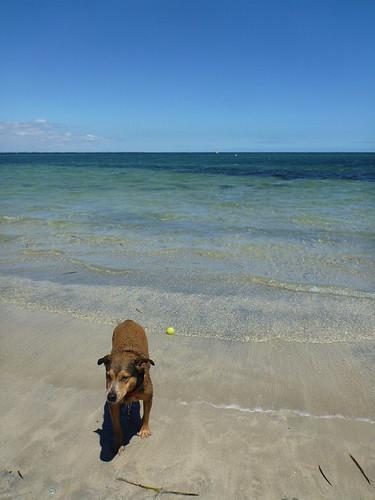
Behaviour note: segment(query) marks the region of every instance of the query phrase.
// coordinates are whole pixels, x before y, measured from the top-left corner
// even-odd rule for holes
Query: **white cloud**
[[[65,126],[50,122],[44,118],[39,118],[31,121],[19,122],[0,122],[0,151],[83,151],[100,150],[107,141],[104,137],[88,133],[76,133],[71,131]]]
[[[97,141],[98,139],[99,138],[95,135],[91,134],[86,134],[85,136],[88,141]]]

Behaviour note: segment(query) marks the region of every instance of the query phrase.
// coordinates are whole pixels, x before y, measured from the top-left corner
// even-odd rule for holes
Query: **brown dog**
[[[141,428],[139,432],[140,437],[145,438],[150,436],[149,417],[152,404],[153,388],[149,372],[150,364],[154,365],[153,361],[149,358],[147,337],[143,328],[133,320],[127,320],[115,327],[112,338],[112,352],[97,361],[98,365],[105,364],[106,372],[106,379],[107,399],[112,420],[116,451],[122,446],[123,436],[120,421],[120,408],[122,404],[127,404],[139,400],[143,400],[143,415]]]

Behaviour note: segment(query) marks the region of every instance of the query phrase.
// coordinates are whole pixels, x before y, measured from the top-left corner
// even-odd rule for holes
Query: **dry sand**
[[[356,457],[370,479],[375,480],[375,342],[323,344],[306,344],[277,341],[240,343],[195,338],[169,337],[153,328],[152,322],[144,321],[149,339],[151,356],[157,365],[152,369],[155,395],[151,418],[152,437],[146,441],[134,436],[122,455],[111,458],[109,450],[110,426],[105,418],[103,431],[104,369],[96,365],[97,358],[109,351],[112,327],[75,319],[65,315],[25,310],[18,306],[2,304],[0,308],[1,320],[1,399],[0,498],[61,499],[141,499],[154,497],[155,493],[118,481],[117,477],[176,490],[198,492],[202,499],[360,499],[375,499],[375,484],[368,484],[348,455]],[[327,483],[318,470],[319,464],[332,484]],[[137,407],[133,407],[132,423],[136,422]],[[189,498],[166,495],[165,498]]]

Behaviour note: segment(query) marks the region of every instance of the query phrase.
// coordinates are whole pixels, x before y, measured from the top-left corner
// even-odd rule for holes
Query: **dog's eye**
[[[121,382],[125,382],[130,378],[125,376],[121,378]]]

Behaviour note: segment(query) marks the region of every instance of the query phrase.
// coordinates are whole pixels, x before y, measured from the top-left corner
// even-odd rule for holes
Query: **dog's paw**
[[[147,426],[142,426],[139,432],[138,431],[138,436],[139,436],[143,439],[151,436],[151,432],[149,427]]]
[[[114,445],[113,443],[112,449],[115,454],[119,452],[121,448],[125,448],[124,447],[122,444],[122,438],[121,440],[119,439],[120,440],[115,440]]]
[[[124,453],[125,449],[125,446],[123,445],[119,447],[117,453],[118,456],[120,456]]]

